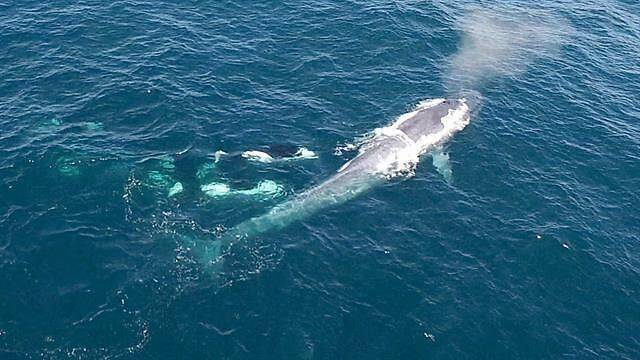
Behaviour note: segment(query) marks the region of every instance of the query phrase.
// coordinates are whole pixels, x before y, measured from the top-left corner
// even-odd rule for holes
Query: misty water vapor
[[[456,92],[467,90],[477,90],[482,83],[498,77],[515,76],[522,73],[537,60],[557,53],[572,32],[570,24],[564,18],[542,11],[533,12],[529,10],[525,13],[517,10],[502,7],[502,8],[476,9],[466,13],[457,21],[462,36],[460,48],[452,57],[444,80],[449,91]]]

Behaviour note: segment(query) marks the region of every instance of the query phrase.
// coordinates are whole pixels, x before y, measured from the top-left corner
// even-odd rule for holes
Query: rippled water
[[[490,5],[478,2],[348,1],[223,2],[61,1],[51,4],[0,0],[0,358],[231,358],[235,359],[434,358],[638,358],[640,354],[640,194],[640,59],[640,7],[636,1],[506,2]],[[454,180],[448,185],[426,156],[410,179],[396,179],[356,199],[232,249],[226,256],[220,277],[211,277],[185,245],[184,239],[210,238],[332,175],[354,152],[335,150],[388,123],[423,99],[462,94],[477,99],[470,125],[448,144]],[[282,185],[284,194],[262,197],[211,198],[198,189],[204,178],[240,189],[253,189],[265,179]],[[237,154],[242,151],[296,148],[301,145],[316,152],[319,159],[254,165]],[[205,174],[197,175],[220,149],[230,153]],[[168,188],[180,181],[185,190],[169,197]]]

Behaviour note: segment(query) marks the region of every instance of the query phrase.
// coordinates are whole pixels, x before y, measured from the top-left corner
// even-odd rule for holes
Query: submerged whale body
[[[439,154],[443,144],[469,123],[469,107],[464,99],[435,99],[421,102],[414,110],[401,116],[389,126],[377,129],[373,133],[360,147],[358,155],[340,168],[336,174],[318,185],[295,196],[290,200],[276,206],[266,213],[243,222],[232,228],[221,236],[219,240],[196,244],[192,249],[197,257],[205,266],[214,264],[220,261],[219,255],[221,250],[237,242],[251,238],[259,234],[280,229],[292,223],[303,219],[324,208],[342,203],[353,198],[393,177],[410,174],[417,164],[421,155],[430,152],[441,161],[445,157]]]

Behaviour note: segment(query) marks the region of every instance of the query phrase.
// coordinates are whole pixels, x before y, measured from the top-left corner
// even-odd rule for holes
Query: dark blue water
[[[190,359],[625,358],[640,358],[640,58],[640,7],[636,1],[508,2],[497,4],[479,2],[357,1],[237,1],[59,1],[51,3],[0,0],[0,359],[186,358]],[[204,270],[183,239],[208,239],[327,178],[356,153],[334,150],[394,120],[421,100],[463,94],[476,99],[470,125],[448,143],[454,181],[449,185],[425,156],[412,177],[394,180],[356,199],[229,250],[217,277]],[[236,154],[249,149],[295,148],[302,145],[318,153],[318,159],[255,165]],[[228,184],[234,189],[252,189],[267,178],[283,186],[284,195],[211,197],[199,190],[204,180]],[[221,148],[229,153],[205,175],[197,175]],[[179,181],[184,190],[169,197],[169,188]]]

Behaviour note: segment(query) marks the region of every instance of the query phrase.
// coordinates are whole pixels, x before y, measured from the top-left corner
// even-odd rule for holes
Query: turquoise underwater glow
[[[640,5],[634,1],[432,1],[117,1],[109,3],[90,0],[46,2],[0,1],[0,359],[508,359],[589,358],[635,359],[640,357],[640,64]],[[328,178],[357,154],[356,145],[374,129],[388,125],[424,99],[466,97],[473,105],[470,124],[447,143],[443,153],[423,157],[413,174],[392,179],[352,199],[304,217],[286,227],[234,244],[213,268],[205,269],[196,250]]]

